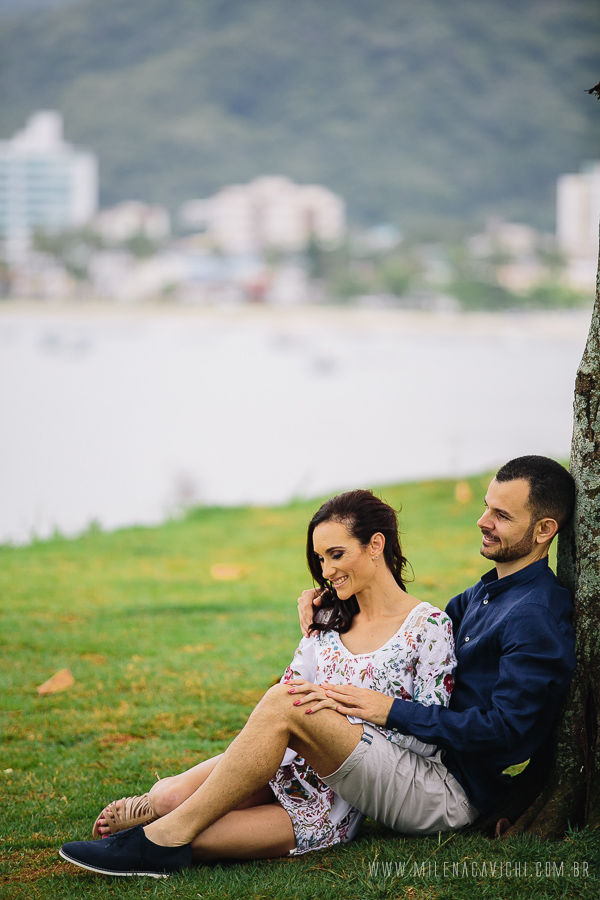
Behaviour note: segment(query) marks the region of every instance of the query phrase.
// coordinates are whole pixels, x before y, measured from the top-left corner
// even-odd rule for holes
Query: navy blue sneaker
[[[105,875],[124,876],[143,875],[158,878],[166,878],[169,874],[190,867],[192,863],[192,852],[190,844],[174,848],[162,847],[149,840],[144,833],[143,826],[139,825],[98,841],[79,841],[65,844],[59,852],[61,857],[67,861],[90,871]]]

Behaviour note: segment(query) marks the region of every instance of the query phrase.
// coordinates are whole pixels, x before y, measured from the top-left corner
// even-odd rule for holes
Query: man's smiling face
[[[482,532],[483,540],[480,552],[482,556],[497,563],[510,563],[527,557],[536,547],[535,532],[536,524],[529,506],[529,484],[524,478],[505,482],[498,482],[493,478],[485,498],[486,509],[477,523]]]

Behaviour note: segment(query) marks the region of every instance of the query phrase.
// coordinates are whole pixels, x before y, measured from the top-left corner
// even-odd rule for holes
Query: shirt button
[[[468,636],[466,637],[465,638],[465,643],[470,641],[470,637]]]
[[[489,601],[488,599],[484,599],[483,601],[483,605],[487,605]]]
[[[398,731],[399,730],[395,727],[393,727],[392,730],[393,732],[397,733]]]

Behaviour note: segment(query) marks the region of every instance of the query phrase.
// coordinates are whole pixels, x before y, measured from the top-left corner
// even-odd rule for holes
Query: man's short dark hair
[[[572,515],[575,501],[575,484],[573,478],[563,466],[554,460],[543,456],[529,455],[513,459],[501,467],[495,477],[498,482],[504,482],[520,479],[527,480],[530,491],[528,505],[536,521],[546,517],[554,519],[558,524],[559,530],[568,522]]]

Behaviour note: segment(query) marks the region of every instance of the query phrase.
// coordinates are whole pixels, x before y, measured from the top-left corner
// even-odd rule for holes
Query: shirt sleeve
[[[457,633],[468,601],[468,591],[467,591],[453,597],[446,605],[445,612],[451,619],[453,629],[455,634]]]
[[[563,694],[574,664],[570,654],[565,654],[565,645],[558,624],[546,608],[541,609],[535,604],[527,604],[515,611],[508,621],[502,635],[498,676],[492,691],[490,704],[486,708],[472,707],[459,712],[441,706],[395,700],[388,718],[387,727],[412,734],[424,741],[461,752],[481,753],[492,751],[496,754],[512,751],[525,743],[540,726],[549,709],[554,709]]]
[[[456,664],[451,619],[441,611],[435,611],[428,615],[422,634],[422,643],[419,653],[413,685],[413,701],[428,706],[435,704],[448,706],[454,683],[453,673]]]
[[[279,683],[288,683],[294,678],[301,678],[314,683],[316,675],[316,642],[317,638],[314,634],[306,638],[302,638],[295,652],[292,662],[286,669]],[[290,748],[286,748],[284,756],[280,765],[288,765],[293,761],[296,756],[296,752]]]
[[[300,678],[314,683],[316,675],[316,635],[311,635],[309,638],[302,638],[295,652],[292,662],[286,669],[281,679],[281,683],[287,683],[294,678]]]
[[[428,706],[435,704],[448,705],[454,684],[453,673],[456,662],[451,620],[442,611],[429,612],[421,628],[419,640],[419,649],[415,658],[415,666],[412,701],[404,702]],[[387,726],[394,734],[393,740],[402,747],[425,757],[431,756],[438,750],[435,743],[421,741],[415,735],[402,733],[406,730],[393,726],[392,720],[388,718]]]

